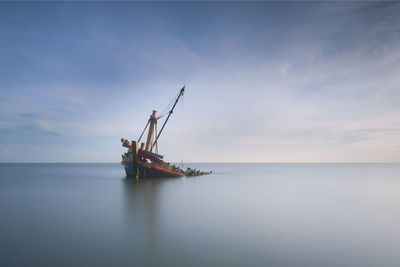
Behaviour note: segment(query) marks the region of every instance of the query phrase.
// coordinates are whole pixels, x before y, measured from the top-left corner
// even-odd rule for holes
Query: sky
[[[125,150],[120,143],[121,137],[137,141],[153,109],[163,110],[183,85],[186,91],[159,140],[159,151],[167,161],[202,162],[400,162],[400,15],[400,2],[223,2],[0,2],[0,162],[119,162]]]

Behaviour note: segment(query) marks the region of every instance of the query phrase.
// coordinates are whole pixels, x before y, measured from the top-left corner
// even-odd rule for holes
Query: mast
[[[154,130],[157,123],[157,117],[156,119],[157,111],[155,110],[154,109],[152,115],[150,115],[149,123],[150,123],[147,139],[145,149],[145,151],[149,151],[151,152],[153,147],[152,142],[153,137],[154,133]]]
[[[160,131],[157,136],[155,141],[152,145],[150,150],[151,152],[155,144],[157,144],[158,139],[160,136],[165,126],[169,119],[169,118],[173,112],[174,109],[181,96],[184,94],[185,87],[184,85],[182,89],[181,89],[179,94],[176,100],[175,101],[173,106],[171,110],[170,110],[168,115]],[[149,132],[150,134],[150,129]]]

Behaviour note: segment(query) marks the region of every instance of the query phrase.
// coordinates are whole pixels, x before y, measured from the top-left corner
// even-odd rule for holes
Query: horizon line
[[[205,162],[201,161],[197,162],[193,161],[194,162],[184,162],[184,164],[199,164],[197,163],[206,164],[339,164],[337,163],[344,164],[384,164],[382,163],[391,164],[399,164],[400,162],[396,161],[353,161],[349,162],[331,161],[317,161],[313,162],[309,161],[293,161],[259,162],[252,162],[248,161],[238,162],[222,162],[224,161],[219,162],[215,161],[216,162]],[[121,163],[119,162],[110,161],[106,162],[96,162],[82,161],[78,162],[70,161],[63,162],[0,162],[0,164],[102,164]],[[180,162],[170,162],[168,163],[180,164]]]

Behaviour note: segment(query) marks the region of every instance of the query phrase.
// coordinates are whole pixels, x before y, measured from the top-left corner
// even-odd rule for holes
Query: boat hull
[[[150,178],[155,177],[153,178],[174,177],[182,177],[184,174],[180,171],[173,171],[166,168],[164,168],[158,164],[147,163],[139,162],[138,164],[138,168],[137,173],[136,173],[132,163],[128,162],[121,162],[124,167],[126,174],[127,177],[140,178]]]
[[[127,177],[136,177],[136,174],[132,165],[130,164],[121,164],[124,166],[125,172]]]

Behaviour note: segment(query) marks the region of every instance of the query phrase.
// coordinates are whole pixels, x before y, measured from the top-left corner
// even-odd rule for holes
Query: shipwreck
[[[199,170],[188,168],[185,171],[181,168],[165,161],[163,155],[158,154],[158,140],[175,108],[179,100],[183,95],[185,91],[185,85],[179,92],[177,96],[171,101],[172,107],[169,111],[157,117],[157,111],[154,109],[142,133],[137,141],[121,138],[122,146],[128,149],[127,153],[122,154],[122,159],[121,163],[124,167],[127,177],[141,178],[162,177],[171,177],[192,176],[207,174],[212,172],[204,172]],[[157,132],[157,121],[165,116],[167,116],[159,132]],[[147,139],[146,142],[142,142],[139,148],[139,143],[147,128],[148,127]]]

